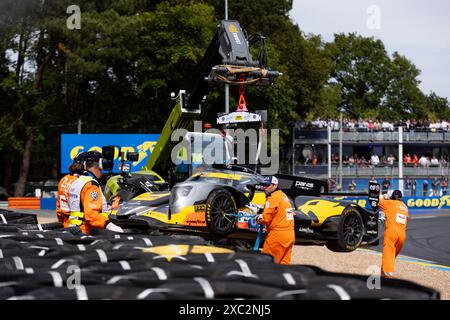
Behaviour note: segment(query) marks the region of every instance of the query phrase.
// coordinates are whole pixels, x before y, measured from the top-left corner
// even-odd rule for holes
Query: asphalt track
[[[440,210],[432,209],[430,210],[419,210],[410,212],[410,217],[407,228],[407,239],[398,259],[399,259],[450,272],[450,210]],[[37,214],[39,217],[54,218],[54,211],[46,210],[16,210],[19,211]],[[368,247],[369,251],[375,250],[381,253],[382,249],[383,228],[380,228],[380,245],[376,247]]]
[[[429,210],[428,212],[420,211],[421,215],[414,212],[410,212],[410,218],[407,227],[407,238],[401,253],[401,260],[409,260],[414,263],[414,257],[423,261],[417,261],[420,264],[440,269],[450,271],[450,210]],[[369,248],[382,252],[382,242],[377,248]],[[379,239],[383,239],[383,233]]]

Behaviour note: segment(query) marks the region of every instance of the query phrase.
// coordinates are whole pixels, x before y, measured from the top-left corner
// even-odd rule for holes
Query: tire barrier
[[[440,299],[440,294],[434,290],[404,280],[382,279],[380,290],[369,290],[366,276],[326,272],[318,267],[302,265],[276,265],[271,256],[250,251],[241,251],[215,245],[198,236],[130,233],[118,234],[104,230],[97,230],[88,236],[80,234],[77,228],[62,229],[59,224],[37,225],[33,218],[2,211],[3,218],[0,223],[0,299],[23,300],[36,300],[135,299],[139,300],[168,299],[266,299],[300,300],[323,299]]]

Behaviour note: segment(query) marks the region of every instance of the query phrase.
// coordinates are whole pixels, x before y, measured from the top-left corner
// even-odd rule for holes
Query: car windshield
[[[231,160],[229,155],[226,149],[226,144],[225,140],[221,135],[217,135],[200,133],[189,133],[189,135],[191,146],[191,160],[193,165],[211,164],[215,163],[218,164],[229,163]]]
[[[213,183],[225,184],[233,186],[242,191],[247,191],[247,184],[255,184],[260,183],[264,178],[258,174],[253,173],[241,172],[237,172],[229,170],[223,170],[225,171],[217,170],[209,170],[207,171],[199,172],[191,176],[187,181],[199,181]]]

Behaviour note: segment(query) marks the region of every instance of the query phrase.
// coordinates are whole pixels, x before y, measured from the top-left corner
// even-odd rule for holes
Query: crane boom
[[[191,88],[187,91],[180,91],[175,106],[172,110],[146,165],[142,170],[155,170],[162,173],[166,172],[170,161],[172,132],[177,129],[183,129],[190,130],[193,126],[193,120],[201,114],[201,103],[208,89],[211,82],[227,83],[233,85],[271,85],[275,78],[282,74],[277,71],[268,70],[257,61],[254,61],[249,51],[247,38],[238,22],[234,20],[222,20],[218,26],[213,38],[196,70]],[[245,78],[245,83],[241,80]]]

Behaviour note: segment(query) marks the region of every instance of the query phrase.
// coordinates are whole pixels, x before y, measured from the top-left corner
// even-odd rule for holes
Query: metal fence
[[[399,168],[396,166],[379,166],[369,167],[347,166],[344,165],[342,169],[343,171],[343,177],[369,177],[373,176],[378,177],[386,176],[393,177],[398,177],[399,173]],[[450,176],[450,167],[429,167],[425,168],[419,167],[403,167],[403,176],[419,177],[430,176]],[[295,165],[295,175],[319,176],[324,177],[328,175],[328,165]],[[335,177],[339,175],[339,167],[340,166],[333,164],[331,170],[332,177]]]
[[[343,132],[343,141],[362,142],[366,142],[375,141],[379,142],[383,141],[396,142],[399,140],[399,132]],[[434,141],[437,142],[450,141],[450,132],[403,132],[403,142],[430,142]],[[333,142],[339,141],[339,132],[332,132],[331,137]]]

